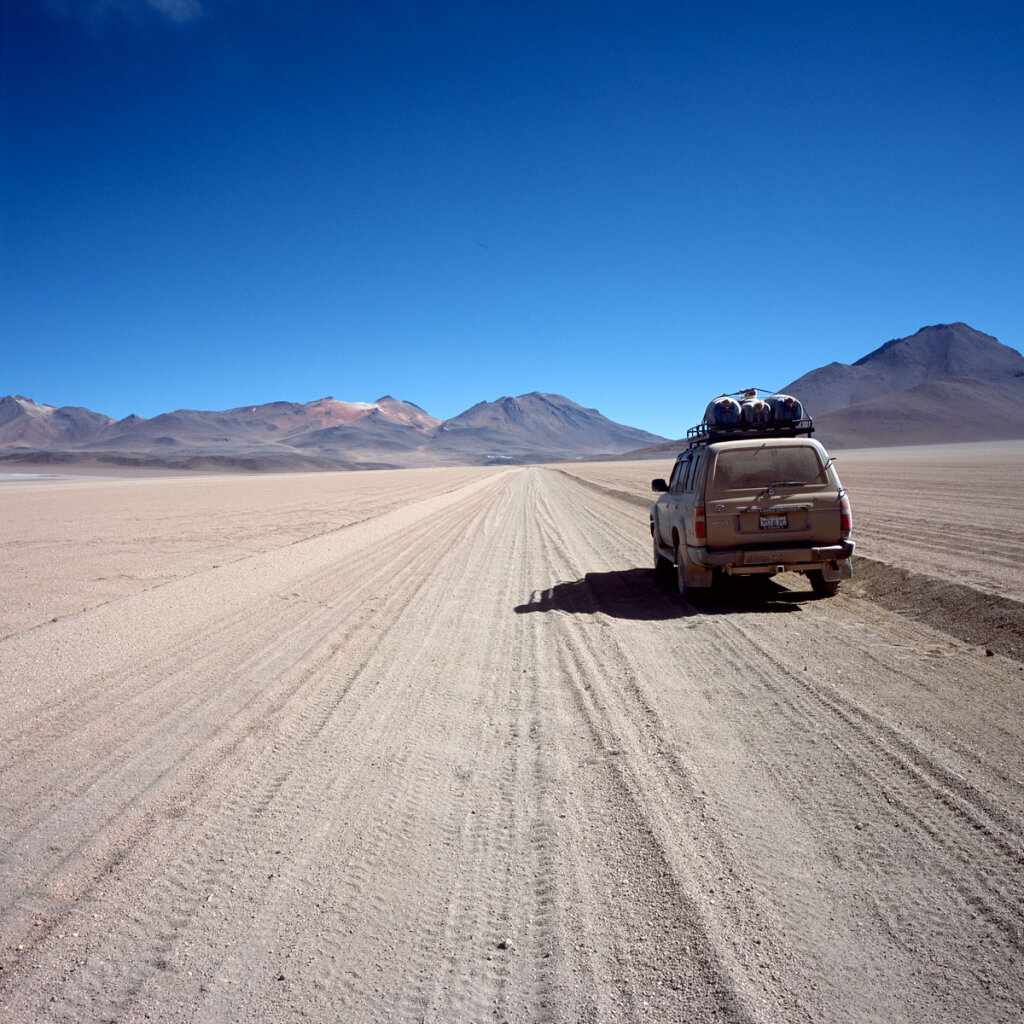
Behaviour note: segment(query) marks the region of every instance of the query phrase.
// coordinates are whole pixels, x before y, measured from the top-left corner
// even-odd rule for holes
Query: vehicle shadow
[[[697,615],[766,613],[800,611],[802,602],[815,599],[812,594],[791,591],[771,580],[725,579],[708,591],[696,592],[693,598],[681,599],[673,588],[658,579],[653,569],[633,568],[625,570],[588,573],[581,579],[561,582],[543,591],[534,591],[528,602],[514,607],[517,614],[557,611],[579,614],[602,613],[615,618],[651,621],[678,619]]]

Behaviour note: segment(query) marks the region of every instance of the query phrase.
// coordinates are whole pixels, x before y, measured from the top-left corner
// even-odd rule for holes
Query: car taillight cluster
[[[706,519],[704,506],[695,506],[694,511],[694,534],[696,538],[701,539],[706,538]]]
[[[844,537],[848,536],[852,531],[852,512],[850,502],[848,497],[845,493],[841,495],[841,502],[840,506],[841,514],[841,530]]]

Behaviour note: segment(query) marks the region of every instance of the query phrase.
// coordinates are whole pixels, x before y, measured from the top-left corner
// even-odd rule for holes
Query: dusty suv
[[[738,424],[727,430],[706,422],[690,431],[689,447],[677,457],[670,479],[653,479],[651,489],[662,494],[652,506],[650,519],[655,570],[667,577],[674,567],[679,592],[710,587],[718,575],[769,576],[789,571],[807,575],[815,594],[834,596],[842,580],[851,577],[852,519],[850,504],[824,446],[809,436],[814,429],[801,412],[801,419],[784,423]]]

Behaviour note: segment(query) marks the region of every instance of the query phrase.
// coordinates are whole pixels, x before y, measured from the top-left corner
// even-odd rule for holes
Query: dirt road
[[[71,1021],[1018,1022],[1024,1003],[1024,673],[1021,662],[895,613],[857,592],[815,601],[799,580],[757,601],[739,590],[697,607],[655,587],[643,509],[552,469],[530,468],[434,477],[377,474],[378,510],[360,490],[359,515],[324,507],[280,536],[212,565],[162,554],[165,578],[13,625],[0,647],[0,1019],[6,1022]],[[967,595],[958,618],[977,614]]]

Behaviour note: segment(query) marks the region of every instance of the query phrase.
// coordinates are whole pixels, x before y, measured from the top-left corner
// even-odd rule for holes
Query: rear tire
[[[841,584],[841,580],[833,580],[829,581],[825,580],[822,570],[816,570],[806,573],[811,583],[813,593],[819,597],[833,597],[838,593]]]

